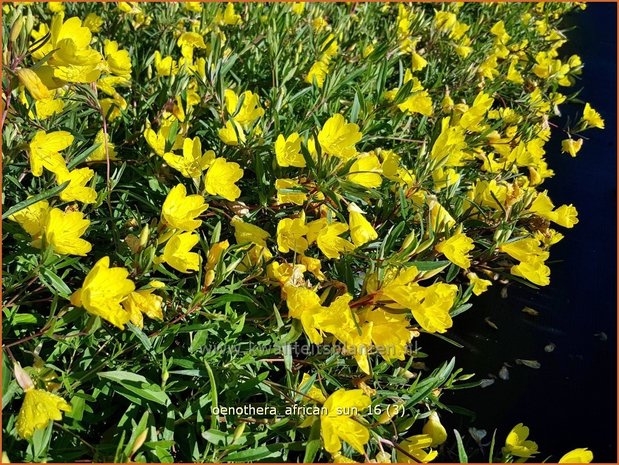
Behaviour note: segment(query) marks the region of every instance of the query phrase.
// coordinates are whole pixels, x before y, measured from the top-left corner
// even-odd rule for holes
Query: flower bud
[[[15,362],[14,367],[14,375],[19,386],[25,391],[32,389],[34,385],[32,380],[28,374],[21,366],[18,362]]]
[[[445,442],[447,438],[447,433],[444,427],[441,423],[437,412],[433,411],[430,415],[427,421],[422,430],[423,433],[431,436],[432,440],[431,446],[435,447]]]

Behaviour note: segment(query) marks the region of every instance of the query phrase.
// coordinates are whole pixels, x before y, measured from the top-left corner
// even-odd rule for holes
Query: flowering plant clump
[[[466,439],[441,424],[443,391],[479,385],[450,360],[426,373],[418,345],[433,333],[446,333],[488,288],[512,281],[535,287],[550,284],[549,251],[579,219],[574,205],[555,205],[544,186],[558,153],[546,153],[545,146],[553,133],[563,138],[562,151],[575,157],[583,144],[582,130],[605,127],[602,117],[587,103],[568,129],[550,122],[571,96],[583,66],[578,56],[562,56],[561,16],[582,5],[565,3],[455,4],[272,4],[132,3],[11,4],[3,7],[3,335],[3,447],[11,461],[143,461],[160,462],[341,461],[416,462],[466,460]],[[521,423],[508,434],[503,448],[493,443],[483,459],[518,461],[542,457]],[[575,448],[561,462],[591,462],[591,451]]]

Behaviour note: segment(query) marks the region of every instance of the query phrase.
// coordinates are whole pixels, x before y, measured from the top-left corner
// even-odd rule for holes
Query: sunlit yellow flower
[[[440,253],[444,254],[448,260],[462,268],[467,269],[470,267],[470,259],[468,253],[469,252],[474,249],[473,239],[471,239],[463,233],[457,233],[447,239],[442,241],[436,245],[435,249]]]
[[[69,133],[65,131],[58,131],[47,133],[44,131],[37,131],[34,136],[29,145],[31,170],[34,176],[41,176],[44,168],[56,174],[67,167],[64,159],[59,152],[67,148],[73,143],[74,137]]]
[[[511,430],[506,439],[505,446],[503,449],[503,453],[522,458],[529,458],[537,454],[538,450],[538,447],[536,443],[527,439],[529,435],[529,428],[520,423]]]
[[[91,180],[94,175],[94,171],[89,168],[81,168],[70,171],[67,169],[62,169],[57,172],[56,177],[57,182],[59,185],[65,182],[69,182],[65,189],[60,192],[60,199],[67,202],[76,201],[86,204],[95,203],[97,196],[97,192],[92,188],[85,185]]]
[[[591,463],[593,459],[593,453],[586,448],[578,448],[569,452],[562,456],[558,463],[576,463],[578,464]]]
[[[206,191],[212,195],[218,195],[230,201],[236,200],[241,194],[241,190],[234,184],[243,177],[243,171],[237,163],[229,162],[223,158],[216,158],[211,164],[205,176],[204,182]]]
[[[348,208],[349,216],[350,235],[353,243],[358,247],[378,238],[378,234],[377,233],[371,224],[365,217],[362,210],[355,204],[351,203]]]
[[[422,431],[425,434],[429,435],[432,439],[431,447],[435,447],[442,444],[446,441],[447,437],[447,432],[445,428],[440,421],[439,415],[436,411],[432,411],[429,416],[427,421],[424,425]]]
[[[583,139],[574,140],[570,138],[571,139],[566,139],[562,141],[562,152],[567,153],[573,157],[579,152],[583,144]]]
[[[279,166],[284,167],[292,166],[295,167],[305,167],[306,165],[305,160],[301,152],[301,140],[298,133],[295,132],[286,138],[280,134],[277,139],[275,145],[276,160]]]
[[[143,314],[147,315],[150,319],[163,320],[162,305],[163,299],[159,296],[153,293],[154,289],[132,291],[122,303],[123,308],[128,312],[130,321],[139,328],[143,327]]]
[[[351,166],[348,173],[347,178],[350,181],[368,188],[375,188],[380,187],[382,180],[381,171],[382,173],[381,164],[377,155],[371,152],[359,156]]]
[[[347,122],[341,114],[336,114],[325,122],[318,135],[318,140],[324,153],[347,160],[358,154],[355,145],[362,139],[362,134],[356,124]]]
[[[180,172],[184,177],[191,178],[196,178],[200,177],[203,171],[207,169],[209,165],[215,158],[215,153],[211,149],[202,154],[202,146],[199,138],[195,137],[193,140],[188,138],[184,139],[182,156],[170,152],[164,153],[164,159],[168,165]]]
[[[480,295],[485,292],[492,283],[490,280],[483,279],[478,277],[476,273],[471,272],[467,274],[470,283],[473,287],[472,291],[474,295]]]
[[[433,441],[432,437],[428,434],[418,434],[410,437],[401,442],[399,446],[406,451],[406,454],[401,451],[397,450],[397,461],[403,463],[413,463],[417,462],[426,463],[433,461],[437,457],[438,452],[430,448]],[[413,460],[410,456],[414,457]],[[424,449],[430,449],[427,451]]]
[[[33,247],[42,248],[44,239],[46,246],[53,247],[54,252],[63,255],[77,255],[84,256],[92,250],[92,245],[81,237],[90,225],[90,221],[84,217],[83,213],[79,211],[72,211],[64,212],[57,208],[52,208],[47,214],[44,227],[43,237],[32,242]]]
[[[604,121],[601,117],[599,113],[591,107],[589,103],[586,103],[583,113],[583,120],[586,126],[604,129]]]
[[[355,249],[354,244],[340,237],[338,237],[349,229],[345,223],[334,222],[327,225],[320,230],[317,237],[317,244],[319,248],[327,258],[334,259],[339,259],[341,253],[346,253]]]
[[[199,241],[199,237],[196,233],[184,232],[173,236],[166,242],[161,260],[169,265],[173,268],[183,273],[188,273],[199,270],[201,256],[191,250]]]
[[[81,288],[71,296],[71,303],[76,306],[80,306],[84,308],[90,313],[100,317],[123,330],[125,325],[129,320],[130,314],[120,305],[135,288],[134,283],[126,277],[130,274],[125,268],[117,267],[109,268],[110,260],[107,256],[100,259],[94,266],[86,277]]]
[[[181,184],[177,184],[168,194],[162,206],[162,216],[168,226],[185,231],[191,231],[199,227],[202,222],[197,217],[207,210],[208,206],[201,195],[187,195],[185,186]]]
[[[269,233],[261,228],[253,224],[244,222],[239,217],[234,217],[231,223],[235,230],[235,239],[238,244],[252,243],[266,248],[266,239],[270,237]]]
[[[291,251],[302,255],[308,247],[307,239],[304,237],[307,233],[307,228],[304,218],[285,218],[280,220],[277,227],[277,236],[278,250],[284,253]]]
[[[342,447],[342,440],[351,445],[358,453],[363,454],[365,445],[369,440],[369,432],[368,428],[357,421],[353,418],[371,405],[371,399],[360,389],[348,390],[340,389],[329,396],[323,406],[326,412],[320,416],[321,424],[321,436],[323,441],[324,447],[329,453],[334,454],[340,451]]]

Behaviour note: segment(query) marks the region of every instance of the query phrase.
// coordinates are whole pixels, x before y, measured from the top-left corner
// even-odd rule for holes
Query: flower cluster
[[[431,333],[446,334],[478,295],[511,281],[534,287],[550,284],[549,250],[579,219],[574,205],[555,206],[543,184],[554,174],[548,141],[560,136],[562,151],[573,157],[583,149],[582,131],[604,127],[604,119],[587,102],[572,126],[561,129],[549,122],[571,98],[565,89],[575,86],[583,66],[579,56],[563,57],[560,48],[567,41],[559,21],[575,4],[205,4],[198,2],[147,4],[122,2],[94,4],[5,5],[4,96],[2,115],[5,174],[5,333],[15,365],[4,426],[14,451],[22,460],[245,461],[270,459],[351,461],[352,455],[381,462],[429,462],[439,457],[449,436],[439,417],[441,393],[469,379],[449,362],[424,375],[423,354],[410,344]],[[239,402],[307,403],[322,406],[322,415],[279,420],[239,419],[236,431],[205,410],[234,397]],[[266,358],[208,353],[205,342],[288,346],[295,342],[339,347],[333,354],[294,358],[285,351]],[[529,459],[538,449],[520,424],[507,437],[502,459]],[[592,461],[591,452],[579,448],[563,456],[562,463]],[[12,416],[18,385],[26,393],[17,417]],[[96,405],[104,405],[105,414],[95,419]],[[65,445],[51,440],[51,427]],[[39,445],[30,449],[19,438]]]

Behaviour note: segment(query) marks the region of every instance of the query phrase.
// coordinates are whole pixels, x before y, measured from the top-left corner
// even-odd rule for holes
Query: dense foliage
[[[511,282],[543,287],[550,281],[549,250],[579,220],[573,205],[554,206],[544,186],[555,156],[576,156],[582,145],[581,131],[605,123],[588,103],[565,129],[551,123],[564,101],[576,101],[581,58],[562,56],[561,16],[582,6],[567,3],[451,4],[276,4],[120,3],[15,4],[4,7],[3,36],[3,449],[12,461],[161,461],[206,462],[370,460],[416,462],[465,460],[469,448],[480,460],[509,461],[544,458],[521,423],[504,438],[463,437],[441,424],[442,391],[479,386],[479,379],[458,369],[454,358],[437,367],[425,367],[422,348],[426,337],[449,338],[449,329],[487,288]],[[545,152],[545,143],[558,132],[565,155]],[[576,448],[563,461],[592,461],[591,452]],[[543,451],[557,460],[564,451]]]

